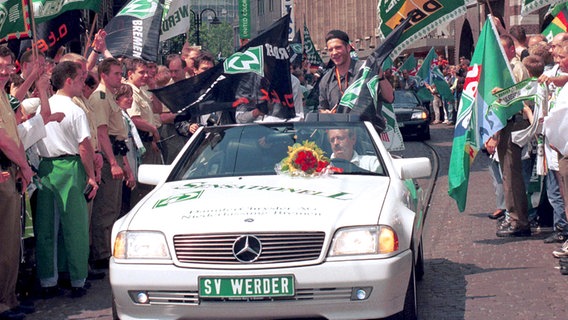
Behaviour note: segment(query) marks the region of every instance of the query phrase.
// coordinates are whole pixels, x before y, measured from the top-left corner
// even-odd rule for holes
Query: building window
[[[274,0],[269,0],[269,12],[273,12],[274,10]]]
[[[264,14],[264,0],[257,0],[258,14],[258,16],[263,16]]]

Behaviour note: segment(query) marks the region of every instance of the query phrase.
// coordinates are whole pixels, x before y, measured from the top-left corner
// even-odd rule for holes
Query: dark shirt
[[[336,68],[334,67],[326,73],[322,78],[319,85],[319,110],[331,109],[338,104],[339,104],[342,94],[339,87],[336,74]],[[341,88],[344,93],[347,88],[354,80],[358,71],[365,62],[360,60],[356,61],[352,59],[347,75],[339,77],[342,85]],[[338,110],[338,112],[348,112],[345,110]],[[347,82],[344,76],[348,77]]]

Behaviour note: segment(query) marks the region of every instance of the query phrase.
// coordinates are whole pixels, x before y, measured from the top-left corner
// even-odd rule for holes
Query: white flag
[[[166,1],[164,12],[164,16],[162,22],[161,30],[160,41],[164,41],[171,38],[189,31],[191,17],[190,12],[189,0],[172,0],[170,1]]]

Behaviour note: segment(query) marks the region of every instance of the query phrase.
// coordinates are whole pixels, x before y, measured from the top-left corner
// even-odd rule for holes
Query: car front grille
[[[325,232],[294,232],[292,233],[262,233],[246,234],[256,237],[262,245],[262,249],[258,258],[253,262],[254,264],[281,263],[305,261],[318,259],[321,253],[325,237]],[[240,234],[234,233],[232,234],[183,235],[178,235],[174,236],[174,245],[177,258],[182,263],[219,264],[243,264],[236,258],[233,252],[233,245],[237,239],[245,234]]]
[[[411,119],[412,113],[395,113],[397,122],[399,122],[410,121]]]
[[[149,304],[154,305],[198,305],[203,301],[220,303],[227,302],[249,302],[254,301],[261,302],[284,301],[297,301],[316,300],[320,301],[339,300],[351,300],[352,288],[313,288],[297,289],[295,295],[289,297],[255,298],[200,298],[197,291],[176,292],[174,291],[146,291],[149,298]]]

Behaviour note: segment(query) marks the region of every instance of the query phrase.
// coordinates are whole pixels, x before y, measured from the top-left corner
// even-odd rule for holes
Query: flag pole
[[[32,27],[32,47],[33,61],[37,61],[38,54],[37,41],[37,30],[36,26],[35,17],[33,6],[33,1],[29,1],[29,9]]]
[[[83,55],[85,57],[87,56],[88,48],[89,48],[91,44],[91,40],[94,30],[98,17],[98,12],[96,12],[94,17],[93,20],[91,27],[87,36],[87,40],[85,48]]]
[[[494,16],[491,6],[489,2],[489,0],[485,0],[485,4],[486,4],[489,10],[490,15],[493,16]]]

